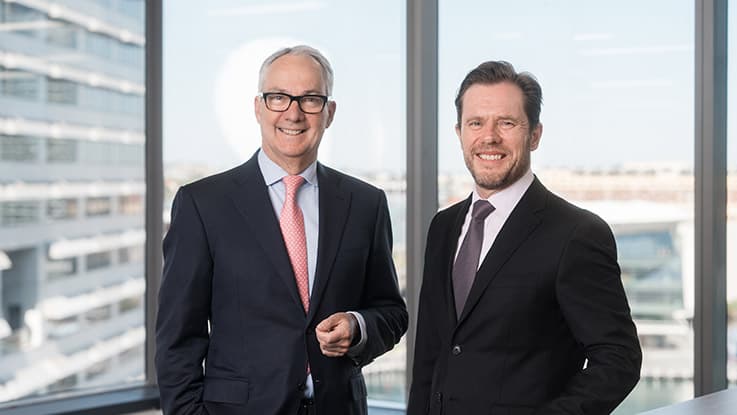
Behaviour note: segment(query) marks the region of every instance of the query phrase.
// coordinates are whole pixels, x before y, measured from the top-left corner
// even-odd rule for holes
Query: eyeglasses
[[[301,111],[307,114],[313,114],[320,113],[323,109],[328,100],[328,96],[322,95],[311,94],[299,96],[294,96],[284,93],[263,92],[262,97],[267,108],[267,109],[277,112],[283,112],[287,111],[293,101],[297,101],[299,107]]]

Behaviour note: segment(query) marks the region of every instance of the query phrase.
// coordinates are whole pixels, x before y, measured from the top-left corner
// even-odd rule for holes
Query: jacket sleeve
[[[556,295],[564,316],[574,336],[583,348],[587,361],[586,368],[577,373],[567,384],[562,394],[539,411],[538,414],[599,414],[610,413],[627,395],[639,380],[642,356],[636,330],[622,285],[614,238],[607,224],[592,214],[591,219],[578,225],[568,242],[559,265],[556,286]]]
[[[380,192],[379,202],[377,204],[373,237],[367,262],[366,277],[362,295],[361,307],[358,311],[364,318],[366,325],[366,334],[367,340],[364,348],[354,359],[358,365],[366,365],[382,354],[393,348],[407,330],[408,322],[408,315],[405,303],[399,291],[397,276],[392,257],[392,230],[386,198],[384,193]]]
[[[159,306],[156,325],[156,351],[155,360],[163,414],[190,415],[207,413],[202,402],[203,382],[203,362],[209,345],[208,324],[210,304],[210,282],[212,270],[212,262],[207,241],[206,232],[195,202],[184,187],[179,190],[173,202],[171,224],[163,243],[164,267],[159,296]]]

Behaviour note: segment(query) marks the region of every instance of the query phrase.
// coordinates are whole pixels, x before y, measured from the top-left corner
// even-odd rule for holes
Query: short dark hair
[[[524,109],[530,125],[530,130],[536,128],[539,123],[539,119],[542,101],[542,91],[540,86],[534,75],[528,72],[523,72],[517,73],[511,63],[504,61],[488,61],[482,63],[477,67],[469,72],[462,82],[455,99],[455,105],[457,112],[457,125],[460,125],[462,112],[462,100],[465,93],[473,84],[495,84],[503,82],[509,82],[518,86],[522,91],[524,99]]]

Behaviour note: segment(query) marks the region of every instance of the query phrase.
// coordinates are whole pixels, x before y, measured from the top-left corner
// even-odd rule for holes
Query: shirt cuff
[[[360,332],[360,339],[356,345],[351,346],[347,352],[347,355],[351,357],[357,357],[363,350],[367,340],[366,325],[365,321],[363,317],[360,313],[353,311],[346,311],[355,317],[358,323],[359,328]]]

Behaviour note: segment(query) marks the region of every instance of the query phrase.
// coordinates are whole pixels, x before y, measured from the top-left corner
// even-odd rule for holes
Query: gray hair
[[[279,58],[288,54],[312,57],[321,67],[323,79],[325,82],[327,89],[326,94],[330,97],[333,87],[333,81],[334,77],[332,68],[329,62],[325,56],[315,48],[305,45],[299,45],[291,47],[286,47],[278,50],[265,59],[259,71],[259,83],[258,85],[259,91],[262,91],[266,71],[271,64]]]

